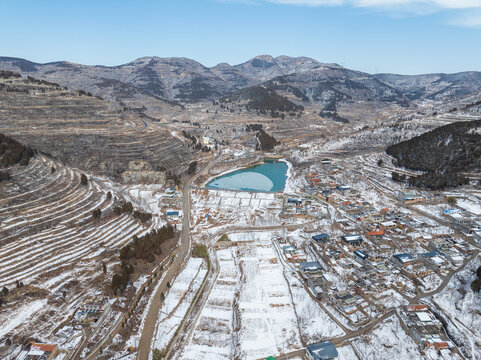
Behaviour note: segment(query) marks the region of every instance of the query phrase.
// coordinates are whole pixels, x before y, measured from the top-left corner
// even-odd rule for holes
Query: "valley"
[[[479,292],[474,286],[480,266],[481,234],[479,139],[481,76],[475,72],[410,76],[365,73],[307,58],[259,56],[239,65],[220,64],[209,68],[187,58],[141,58],[121,66],[90,66],[64,62],[40,64],[17,58],[0,58],[0,133],[4,134],[0,149],[0,257],[0,358],[23,359],[38,347],[56,359],[267,359],[308,359],[314,346],[334,348],[339,359],[410,358],[437,359],[480,359]]]

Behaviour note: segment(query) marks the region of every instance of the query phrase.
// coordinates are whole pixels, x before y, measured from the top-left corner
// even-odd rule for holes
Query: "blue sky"
[[[350,68],[370,72],[390,72],[408,74],[481,70],[481,0],[160,0],[156,1],[140,0],[55,1],[49,0],[0,0],[0,56],[22,57],[37,62],[65,60],[86,64],[116,65],[128,62],[142,56],[158,56],[163,57],[180,56],[192,58],[207,66],[212,66],[220,62],[238,64],[260,54],[299,56],[309,56],[323,62],[334,62]]]

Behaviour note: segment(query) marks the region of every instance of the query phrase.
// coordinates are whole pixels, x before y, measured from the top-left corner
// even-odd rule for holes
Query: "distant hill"
[[[257,111],[264,114],[270,113],[273,115],[277,112],[295,112],[304,110],[303,106],[294,103],[290,101],[285,97],[279,95],[275,92],[267,89],[261,86],[254,86],[246,88],[237,91],[220,99],[220,103],[223,105],[227,104],[231,106],[234,105],[243,109]]]
[[[475,121],[459,122],[443,126],[406,141],[388,147],[386,152],[397,160],[397,165],[411,169],[424,171],[426,174],[410,180],[413,185],[422,186],[437,189],[463,184],[465,180],[461,173],[472,172],[481,172],[481,120]]]
[[[375,78],[392,87],[400,91],[411,101],[428,99],[429,100],[445,100],[457,97],[465,96],[480,90],[481,80],[481,72],[470,71],[452,74],[445,74],[439,73],[435,74],[413,75],[378,74],[374,75]]]
[[[159,110],[180,111],[185,104],[219,99],[234,93],[241,89],[259,85],[282,96],[292,96],[305,106],[311,104],[322,107],[338,108],[339,104],[362,102],[375,105],[408,107],[415,106],[417,102],[428,100],[446,101],[465,96],[481,90],[481,72],[467,72],[455,74],[432,74],[411,76],[391,74],[370,74],[345,68],[336,64],[328,64],[306,57],[297,57],[261,55],[237,65],[222,63],[209,68],[193,60],[185,58],[173,58],[143,57],[129,63],[116,66],[88,66],[64,61],[40,64],[21,59],[8,57],[0,57],[0,69],[13,71],[40,79],[54,82],[72,89],[81,89],[129,108],[138,110],[154,116]],[[337,115],[325,112],[324,115]]]

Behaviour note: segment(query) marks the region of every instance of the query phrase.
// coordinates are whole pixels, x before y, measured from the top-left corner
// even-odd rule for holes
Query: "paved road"
[[[151,344],[155,329],[155,327],[161,307],[160,294],[167,291],[167,282],[172,283],[175,278],[181,271],[187,262],[190,254],[191,243],[190,238],[190,213],[191,203],[190,192],[193,181],[203,174],[215,164],[220,159],[217,157],[212,160],[202,169],[192,177],[188,179],[184,185],[182,194],[183,200],[182,208],[183,212],[183,216],[181,245],[178,249],[177,255],[171,265],[167,274],[163,279],[155,294],[144,323],[137,351],[137,359],[142,360],[148,360],[151,349]]]

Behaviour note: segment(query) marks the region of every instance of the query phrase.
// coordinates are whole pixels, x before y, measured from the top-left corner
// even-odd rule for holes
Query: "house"
[[[335,187],[337,188],[336,189],[342,193],[348,193],[351,189],[351,187],[346,185],[339,185]]]
[[[381,239],[385,234],[384,230],[378,230],[374,231],[370,231],[366,233],[366,237],[370,239]]]
[[[421,257],[426,266],[436,271],[438,271],[446,268],[448,264],[447,263],[441,255],[436,251],[432,251],[425,253],[421,254]]]
[[[304,274],[308,273],[312,274],[313,273],[317,273],[323,270],[323,269],[319,262],[315,261],[317,262],[305,262],[301,264],[300,264],[299,268],[301,272],[306,273]]]
[[[338,352],[335,346],[332,342],[328,341],[324,341],[324,342],[312,344],[307,346],[306,351],[306,355],[307,359],[312,360],[329,360],[338,359]]]
[[[207,147],[212,150],[213,149],[215,148],[215,144],[213,140],[206,136],[203,136],[202,139],[202,145]]]
[[[57,345],[46,344],[31,342],[29,342],[20,352],[14,360],[49,360],[54,359],[57,355],[59,351]]]
[[[367,253],[366,252],[362,250],[357,249],[352,253],[354,253],[354,257],[356,261],[360,262],[362,264],[367,261],[369,257]]]
[[[385,218],[383,213],[370,213],[368,217],[370,221],[378,223],[379,222],[383,221]]]
[[[181,216],[181,212],[178,210],[167,210],[166,213],[167,218],[172,221],[178,221]]]
[[[81,303],[76,312],[74,316],[74,320],[81,324],[91,324],[94,326],[101,324],[109,312],[111,308],[109,298],[101,295],[97,295],[95,296],[89,296],[84,299]]]
[[[472,228],[476,226],[476,217],[472,214],[466,211],[459,211],[448,213],[447,214],[445,210],[444,215],[450,219],[453,224],[463,231],[467,232]]]
[[[443,252],[442,255],[455,266],[460,266],[462,263],[463,265],[464,259],[462,255],[455,249],[453,247],[453,249]]]
[[[172,200],[176,198],[177,196],[177,194],[174,188],[172,187],[168,187],[165,191],[163,195],[161,196],[165,199],[169,199]]]
[[[331,296],[331,301],[341,310],[347,314],[351,314],[357,310],[356,306],[355,306],[357,302],[357,298],[347,291],[340,291]]]
[[[406,204],[418,203],[424,201],[425,199],[424,197],[416,192],[412,191],[400,191],[396,196]]]
[[[382,230],[386,230],[395,229],[397,227],[397,223],[396,223],[393,221],[385,221],[380,223],[380,227]]]
[[[307,255],[299,251],[294,252],[296,253],[286,255],[287,260],[293,263],[305,263],[307,260]]]
[[[353,235],[345,235],[341,236],[341,239],[348,245],[355,246],[359,246],[363,241],[362,236],[360,235],[355,234]]]
[[[405,311],[410,312],[428,311],[429,309],[428,305],[420,304],[411,304],[405,306]]]
[[[296,205],[298,204],[302,204],[302,200],[293,198],[288,198],[287,201],[288,204],[292,204]]]
[[[282,249],[285,254],[290,254],[294,253],[297,249],[296,246],[292,245],[285,245],[287,246],[283,246]]]
[[[324,276],[309,276],[307,279],[307,284],[308,286],[311,290],[314,295],[319,299],[323,298],[322,297],[323,292],[328,288],[330,283],[329,282]]]
[[[411,255],[407,253],[400,253],[402,254],[397,254],[393,255],[392,259],[394,264],[402,267],[414,264],[415,260],[412,255]]]
[[[312,239],[318,243],[323,243],[323,244],[327,243],[327,242],[330,238],[330,237],[327,233],[324,233],[320,234],[312,236]]]
[[[418,343],[422,348],[429,347],[435,347],[443,348],[450,347],[446,344],[442,344],[448,340],[442,328],[442,324],[430,310],[428,306],[423,304],[410,304],[412,305],[407,305],[401,308],[400,314],[408,329],[411,335]]]
[[[364,265],[363,266],[356,268],[355,271],[356,275],[360,278],[369,278],[375,275],[376,275],[376,271],[372,266]]]

